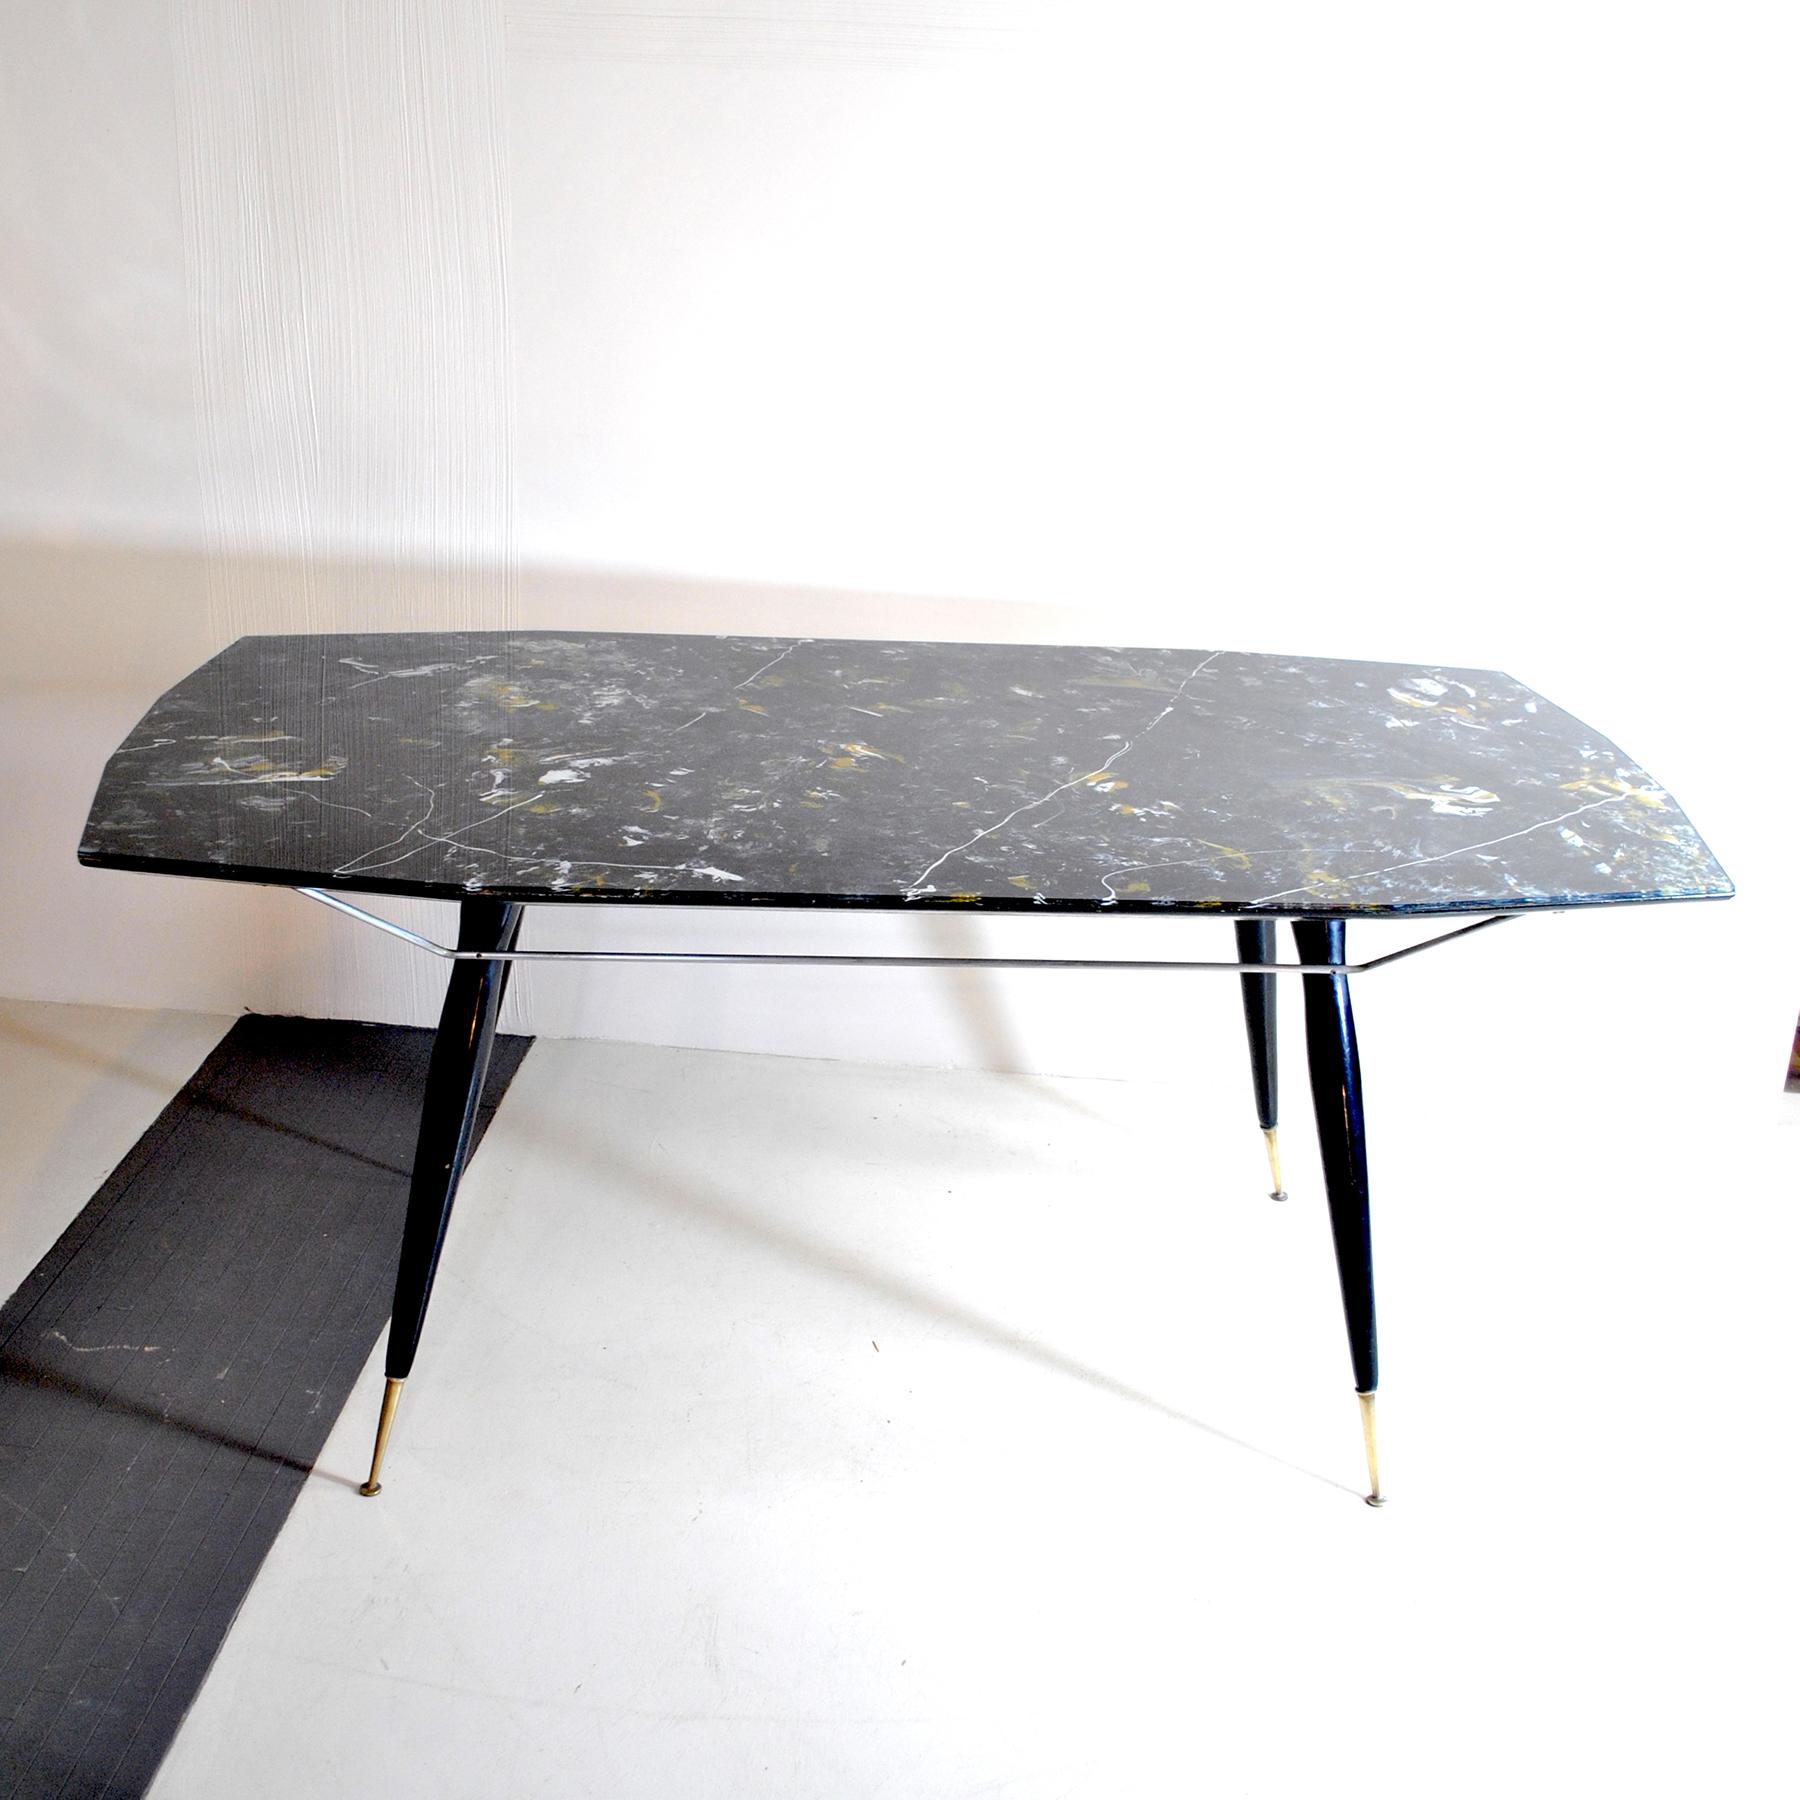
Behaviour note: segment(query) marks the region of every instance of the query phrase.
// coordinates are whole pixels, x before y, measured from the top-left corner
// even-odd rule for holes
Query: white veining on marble
[[[1103,762],[1097,770],[1085,772],[1059,784],[1034,800],[1024,803],[995,824],[979,831],[963,843],[946,850],[906,886],[905,897],[910,900],[937,891],[925,885],[930,876],[948,860],[1002,830],[1014,820],[1082,782],[1092,782],[1095,776],[1108,772],[1129,751],[1168,717],[1183,696],[1189,683],[1208,669],[1222,652],[1212,651],[1184,678],[1168,705],[1137,733]]]
[[[800,648],[812,642],[812,639],[799,639],[785,648],[775,657],[771,659],[743,680],[733,684],[733,692],[749,686]]]
[[[1552,818],[1542,819],[1511,833],[1425,857],[1412,859],[1347,876],[1332,877],[1325,883],[1306,883],[1258,898],[1248,904],[1259,907],[1296,894],[1317,893],[1322,885],[1373,879],[1406,869],[1444,862],[1526,836],[1531,833],[1633,797],[1632,793],[1621,793],[1590,802]]]

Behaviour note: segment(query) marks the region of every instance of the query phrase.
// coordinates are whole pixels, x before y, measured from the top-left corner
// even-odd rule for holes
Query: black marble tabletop
[[[1508,676],[1488,671],[1193,650],[518,632],[244,637],[160,698],[106,766],[80,848],[89,865],[452,898],[474,893],[550,902],[607,901],[1358,915],[1411,914],[1725,897],[1732,884],[1668,793],[1611,742]]]

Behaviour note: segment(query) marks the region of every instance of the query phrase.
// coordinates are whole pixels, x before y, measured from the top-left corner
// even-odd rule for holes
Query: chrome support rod
[[[1494,914],[1361,963],[1326,965],[1313,963],[1065,958],[1026,958],[999,956],[927,956],[623,950],[537,950],[483,951],[455,949],[374,914],[334,894],[316,888],[297,887],[296,892],[446,960],[512,962],[672,962],[729,964],[882,966],[908,968],[991,967],[1035,969],[1210,971],[1236,974],[1362,974],[1481,929],[1519,917],[1516,913]],[[1194,914],[1199,917],[1230,915]]]

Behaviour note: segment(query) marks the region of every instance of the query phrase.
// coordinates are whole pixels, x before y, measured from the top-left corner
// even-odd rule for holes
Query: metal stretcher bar
[[[1494,914],[1361,963],[1325,964],[1312,963],[1065,958],[1025,958],[1001,956],[938,956],[626,950],[461,950],[439,943],[324,890],[303,886],[292,890],[446,960],[477,962],[672,962],[733,964],[886,966],[907,968],[992,967],[1044,969],[1207,971],[1252,974],[1350,975],[1366,973],[1470,933],[1517,918],[1517,913]]]

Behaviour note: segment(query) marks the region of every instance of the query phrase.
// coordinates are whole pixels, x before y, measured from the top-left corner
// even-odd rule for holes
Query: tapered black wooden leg
[[[1342,975],[1303,975],[1308,1062],[1334,1246],[1356,1387],[1360,1402],[1370,1480],[1369,1504],[1381,1505],[1374,1427],[1374,1397],[1378,1382],[1377,1343],[1361,1078],[1348,978]],[[1346,961],[1344,921],[1294,921],[1294,937],[1301,962],[1340,965]]]
[[[1287,1198],[1282,1182],[1277,1135],[1277,1098],[1275,985],[1277,977],[1271,974],[1245,974],[1240,977],[1247,1030],[1257,1116],[1264,1135],[1272,1182],[1271,1198],[1280,1202]],[[1239,962],[1247,963],[1273,963],[1276,958],[1276,933],[1273,921],[1238,921],[1235,926]]]
[[[454,962],[431,1056],[398,1266],[386,1363],[386,1384],[369,1478],[359,1491],[369,1496],[380,1492],[379,1476],[402,1385],[411,1370],[460,1179],[469,1154],[510,964],[485,961]],[[457,948],[495,952],[515,947],[524,906],[479,898],[462,903]]]

